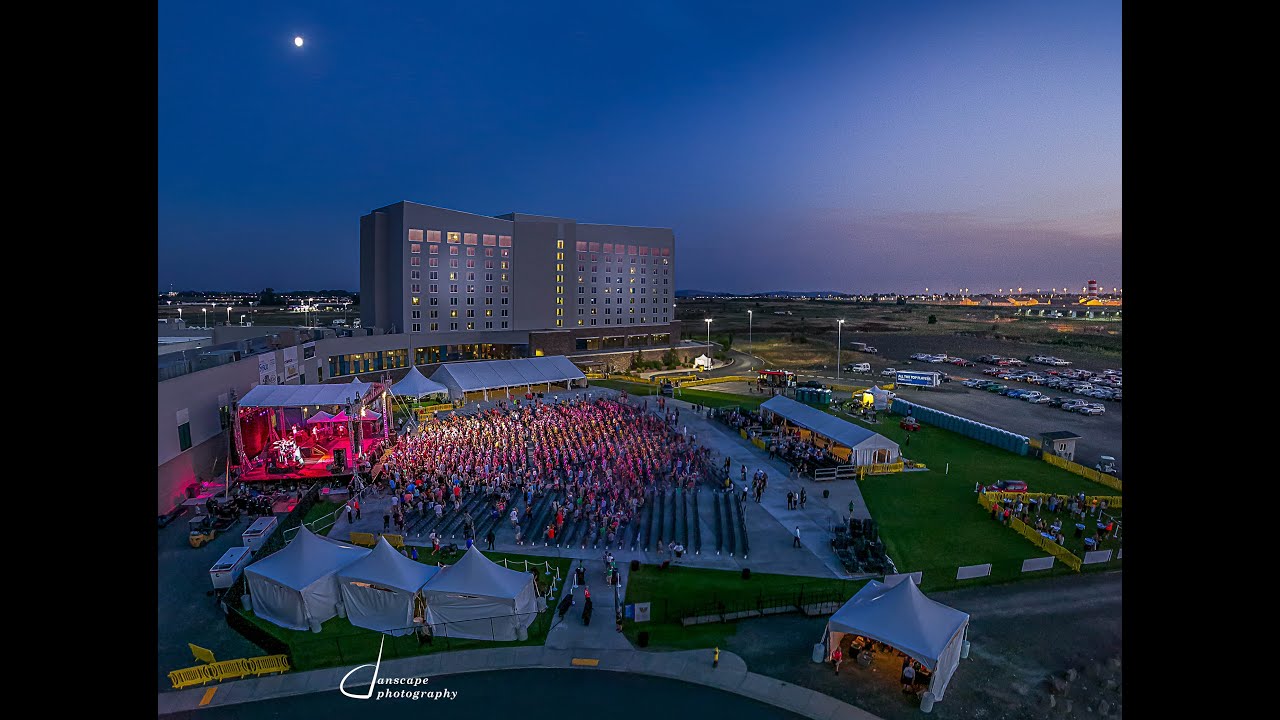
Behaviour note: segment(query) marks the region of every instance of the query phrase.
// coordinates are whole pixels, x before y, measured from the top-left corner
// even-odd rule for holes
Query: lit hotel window
[[[421,253],[421,244],[415,243],[411,243],[410,248],[410,253],[417,254]]]
[[[457,232],[447,232],[447,242],[449,243],[456,244],[461,243],[461,233]]]
[[[408,239],[413,242],[421,242],[423,239],[423,229],[408,229]]]

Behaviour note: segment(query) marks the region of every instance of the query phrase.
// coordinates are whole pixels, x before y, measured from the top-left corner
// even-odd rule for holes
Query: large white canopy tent
[[[942,701],[948,683],[958,666],[970,615],[927,598],[919,589],[912,578],[907,577],[892,585],[871,580],[831,617],[826,628],[826,659],[830,659],[831,652],[846,634],[861,635],[891,646],[919,662],[932,673],[929,690],[937,701]]]
[[[484,392],[487,400],[489,391],[511,388],[519,388],[531,392],[550,390],[551,384],[569,384],[577,380],[585,380],[585,374],[565,356],[550,356],[507,360],[475,361],[443,364],[430,378],[447,387],[452,399],[464,399],[467,392]]]
[[[416,366],[411,368],[403,379],[392,385],[391,391],[394,396],[403,397],[410,397],[417,400],[427,396],[438,394],[448,394],[449,388],[424,376]]]
[[[241,408],[258,407],[279,407],[292,408],[343,405],[360,400],[370,388],[369,384],[354,385],[350,384],[315,384],[311,385],[259,385],[251,389],[237,402]]]
[[[537,611],[537,593],[533,574],[504,568],[491,561],[473,546],[454,564],[447,567],[428,581],[424,589],[427,605],[428,618],[436,634],[451,637],[492,640],[519,640],[535,618]]]
[[[415,617],[425,617],[425,599],[421,593],[423,586],[441,570],[438,566],[424,564],[403,556],[383,536],[369,554],[347,566],[338,573],[338,580],[348,619],[353,625],[393,635],[407,635],[413,631]]]
[[[761,410],[775,414],[790,423],[822,436],[838,444],[851,449],[850,464],[865,465],[896,462],[901,458],[898,444],[879,434],[792,399],[780,395],[772,398],[760,405]]]
[[[317,536],[301,525],[293,541],[277,552],[250,565],[245,570],[254,612],[260,617],[280,626],[294,630],[307,630],[337,616],[337,603],[341,597],[336,574],[345,567],[369,554],[368,549]]]

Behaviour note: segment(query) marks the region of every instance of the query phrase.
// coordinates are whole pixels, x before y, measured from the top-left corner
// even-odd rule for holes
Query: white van
[[[844,372],[863,373],[871,373],[871,368],[869,363],[856,363],[852,364],[847,364],[844,368]]]

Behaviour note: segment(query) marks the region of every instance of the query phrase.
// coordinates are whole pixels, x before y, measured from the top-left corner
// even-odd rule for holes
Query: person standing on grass
[[[843,653],[838,645],[832,652],[831,657],[834,666],[835,674],[839,674],[840,665],[843,659]]]
[[[720,650],[717,645],[714,649],[713,658],[713,668],[717,668],[720,654]]]

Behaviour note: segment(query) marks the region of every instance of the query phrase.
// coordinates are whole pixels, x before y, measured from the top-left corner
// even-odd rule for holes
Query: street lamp
[[[231,315],[231,311],[232,309],[230,305],[231,304],[228,304],[227,311],[227,319],[226,323],[229,327],[230,325]]]
[[[246,315],[241,313],[240,318],[240,323],[243,327],[245,323],[245,319]]]
[[[753,325],[753,311],[749,309],[748,311],[749,319],[749,354],[753,355],[752,329]]]
[[[839,319],[838,324],[837,360],[837,380],[840,380],[842,366],[841,365],[841,359],[842,341],[841,339],[842,327],[845,322],[845,319]]]
[[[206,308],[202,308],[202,311],[204,314],[203,328],[206,329],[208,328],[207,321],[207,315],[208,309]]]
[[[706,340],[708,348],[710,348],[709,332],[712,319],[708,318],[703,320],[706,324],[707,332],[707,340]]]

